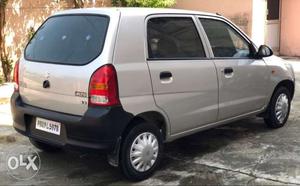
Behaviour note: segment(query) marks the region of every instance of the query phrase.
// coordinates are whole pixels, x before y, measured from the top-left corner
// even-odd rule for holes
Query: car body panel
[[[263,109],[265,107],[267,98],[267,92],[265,88],[268,83],[269,77],[271,73],[263,60],[245,59],[224,60],[214,60],[218,71],[219,87],[219,120],[222,120],[237,116],[259,110]],[[230,66],[233,70],[233,77],[227,77],[224,73],[224,69]]]
[[[170,119],[171,125],[171,135],[187,130],[189,130],[208,123],[216,122],[218,113],[218,81],[216,75],[216,70],[212,60],[197,60],[191,61],[187,60],[179,61],[171,61],[148,61],[149,67],[151,73],[154,97],[157,105],[167,113]],[[164,71],[170,71],[173,75],[174,79],[172,83],[168,84],[163,83],[160,78],[160,73]]]
[[[269,77],[268,85],[266,86],[267,96],[267,103],[270,100],[275,89],[280,82],[285,81],[287,80],[292,82],[295,83],[295,76],[293,68],[290,64],[281,58],[277,56],[273,55],[273,56],[265,58],[264,59],[264,60],[268,67],[269,71],[271,74]]]
[[[214,122],[217,120],[218,110],[218,83],[215,66],[213,61],[209,60],[209,55],[207,46],[202,42],[205,52],[207,57],[202,59],[186,59],[154,60],[148,59],[147,61],[150,71],[153,89],[153,93],[155,100],[157,106],[165,111],[169,117],[171,125],[170,134],[171,136],[186,130],[189,130],[205,124]],[[156,14],[154,15],[148,16],[145,22],[145,33],[147,36],[147,23],[149,19],[160,17],[178,17],[191,18],[193,21],[202,41],[204,40],[203,35],[199,32],[200,28],[196,18],[191,15],[173,14],[169,15],[163,14]],[[160,72],[171,72],[173,77],[173,82],[169,83],[160,79]],[[147,44],[145,47],[148,50]]]
[[[263,59],[247,58],[215,58],[211,47],[210,42],[200,21],[199,22],[200,27],[205,39],[206,43],[209,47],[209,52],[216,66],[218,76],[219,86],[219,111],[218,120],[220,121],[225,120],[230,118],[264,109],[268,103],[267,102],[267,91],[265,88],[268,84],[270,74],[267,66]],[[251,41],[243,31],[242,31],[235,25],[226,18],[211,16],[200,15],[196,17],[199,19],[207,19],[219,21],[224,23],[230,27],[238,34],[247,42],[251,45]],[[232,77],[228,77],[223,70],[227,68],[232,68],[233,72]],[[258,49],[254,44],[252,49]]]

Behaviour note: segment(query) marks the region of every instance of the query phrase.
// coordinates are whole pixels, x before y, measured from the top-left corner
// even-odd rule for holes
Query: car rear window
[[[66,15],[62,16],[55,16],[50,18],[42,25],[28,44],[25,50],[25,59],[38,62],[72,65],[83,65],[88,63],[100,55],[104,45],[106,34],[109,22],[109,18],[107,16],[91,15]]]

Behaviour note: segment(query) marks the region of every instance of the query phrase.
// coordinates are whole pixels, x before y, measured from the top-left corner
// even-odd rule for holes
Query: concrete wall
[[[280,53],[281,55],[292,56],[300,56],[300,26],[299,22],[300,12],[300,0],[282,0],[281,13],[281,26],[280,47]]]
[[[248,35],[252,35],[252,0],[177,0],[177,3],[175,7],[176,8],[194,10],[200,11],[204,11],[214,13],[219,13],[228,18],[236,24],[245,31]]]
[[[258,46],[259,46],[265,43],[266,38],[265,37],[267,26],[266,28],[267,8],[267,1],[265,0],[253,0],[253,6],[252,4],[253,9],[252,18],[252,30],[251,37],[253,42]]]
[[[15,61],[18,59],[26,44],[28,40],[28,35],[30,27],[32,27],[36,30],[48,16],[60,10],[69,9],[74,7],[73,0],[9,0],[6,10],[6,24],[5,31],[6,37],[5,41],[6,41],[7,50],[11,58]],[[93,7],[110,6],[111,0],[86,0],[85,7]]]

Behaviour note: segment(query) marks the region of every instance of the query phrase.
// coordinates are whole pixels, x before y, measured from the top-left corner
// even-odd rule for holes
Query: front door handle
[[[225,78],[232,78],[234,74],[234,72],[233,68],[229,67],[227,67],[222,70],[222,71],[224,74]]]
[[[162,84],[168,84],[173,82],[173,77],[172,73],[168,71],[163,71],[165,72],[161,72],[160,75],[160,79]]]

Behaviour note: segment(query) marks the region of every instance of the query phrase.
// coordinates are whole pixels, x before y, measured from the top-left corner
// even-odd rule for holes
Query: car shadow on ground
[[[198,159],[207,154],[219,151],[232,143],[250,138],[253,139],[255,136],[270,132],[261,119],[253,118],[240,121],[221,127],[201,132],[172,142],[165,145],[165,152],[163,157],[161,166],[158,172],[174,169],[182,170],[185,163],[192,159],[197,157]],[[42,161],[42,167],[39,174],[40,174],[39,179],[47,179],[47,183],[55,183],[55,179],[58,177],[64,176],[69,184],[88,181],[89,183],[108,184],[114,183],[131,184],[122,175],[118,169],[110,166],[107,162],[106,155],[102,153],[78,151],[70,150],[66,150],[58,153],[52,153],[40,152],[40,156]],[[153,177],[166,182],[178,179],[175,175],[171,176],[162,176],[158,173]]]
[[[220,150],[220,149],[225,147],[233,142],[240,141],[245,138],[251,138],[262,133],[270,132],[270,129],[264,124],[263,119],[257,118],[249,118],[223,126],[216,128],[200,132],[193,135],[182,138],[175,141],[166,145],[165,150],[167,154],[171,154],[174,156],[185,158],[200,157],[205,154],[215,152]]]

